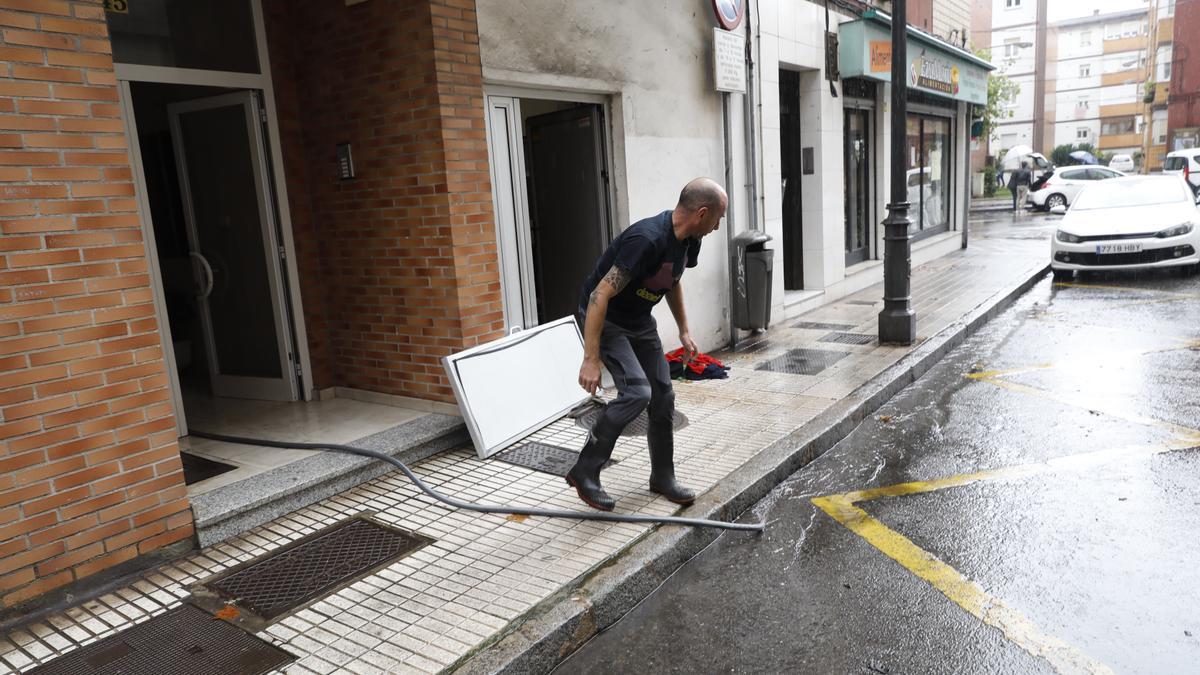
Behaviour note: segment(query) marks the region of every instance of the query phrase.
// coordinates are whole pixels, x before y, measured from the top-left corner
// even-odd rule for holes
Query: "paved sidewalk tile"
[[[154,570],[129,586],[0,637],[0,668],[21,671],[160,614],[184,601],[186,587],[356,514],[372,513],[381,521],[432,539],[433,543],[337,592],[268,625],[259,635],[298,657],[287,673],[435,673],[489,642],[538,603],[612,557],[648,531],[648,525],[509,517],[456,511],[428,499],[399,472],[391,473]],[[820,342],[830,329],[794,327],[797,322],[841,324],[841,332],[875,334],[882,287],[874,286],[804,315],[777,323],[765,337],[747,342],[737,353],[716,353],[731,368],[728,379],[677,383],[677,405],[691,423],[676,435],[677,474],[683,483],[698,489],[710,488],[765,447],[792,432],[908,353],[912,348]],[[1044,233],[1029,224],[1018,230],[997,222],[972,233],[971,247],[914,269],[913,300],[922,341],[1046,264]],[[556,509],[584,508],[562,478],[500,462],[479,460],[470,446],[432,456],[412,469],[434,488],[458,499]],[[649,460],[643,436],[620,439],[613,456],[618,462],[602,474],[605,486],[617,501],[617,512],[669,516],[679,508],[647,491]],[[847,355],[813,376],[757,370],[755,366],[799,348],[842,352]],[[587,432],[564,418],[525,439],[577,449],[583,445]]]

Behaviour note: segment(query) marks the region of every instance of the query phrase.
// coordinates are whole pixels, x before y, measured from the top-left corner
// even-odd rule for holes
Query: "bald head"
[[[706,207],[711,211],[718,211],[722,213],[727,202],[727,196],[724,189],[717,183],[709,178],[702,177],[691,180],[681,191],[678,202],[678,206],[689,213],[697,211],[702,207]]]
[[[690,181],[680,193],[678,204],[674,210],[672,217],[677,237],[681,240],[685,237],[701,238],[718,229],[727,207],[728,199],[726,192],[720,185],[711,179],[701,177]]]

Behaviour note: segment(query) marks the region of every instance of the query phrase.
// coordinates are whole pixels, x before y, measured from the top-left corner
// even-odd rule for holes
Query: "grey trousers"
[[[601,359],[613,377],[618,393],[617,398],[606,406],[593,427],[588,443],[583,450],[581,461],[598,468],[607,461],[622,430],[648,407],[649,428],[647,437],[653,466],[666,462],[669,469],[673,459],[673,417],[675,397],[668,367],[654,321],[643,328],[632,330],[605,321],[600,344]]]

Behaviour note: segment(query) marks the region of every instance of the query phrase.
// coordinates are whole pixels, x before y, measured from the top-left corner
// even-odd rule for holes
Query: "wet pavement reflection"
[[[788,479],[744,517],[770,521],[763,536],[728,533],[674,574],[655,594],[561,665],[559,672],[1045,673],[1135,673],[1196,672],[1200,657],[1200,616],[1195,609],[1200,576],[1200,398],[1197,394],[1200,345],[1200,276],[1160,271],[1134,274],[1088,274],[1060,284],[1047,278],[818,460]],[[1030,218],[998,236],[1045,236],[1047,221]]]

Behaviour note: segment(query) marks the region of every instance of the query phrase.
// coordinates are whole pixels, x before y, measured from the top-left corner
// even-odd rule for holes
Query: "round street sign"
[[[717,19],[721,27],[726,30],[732,30],[738,27],[744,14],[746,0],[712,0],[713,8]]]

